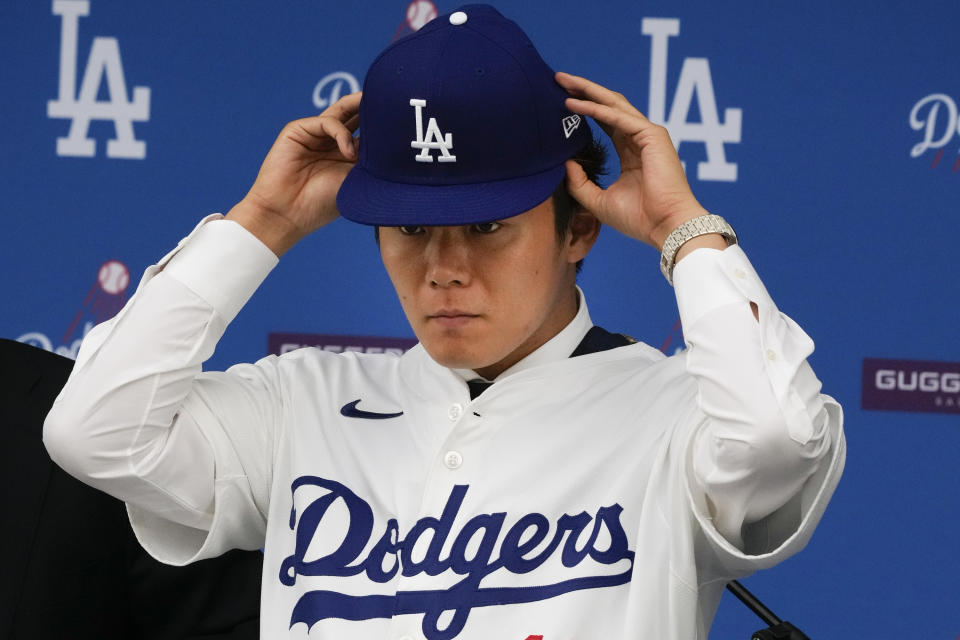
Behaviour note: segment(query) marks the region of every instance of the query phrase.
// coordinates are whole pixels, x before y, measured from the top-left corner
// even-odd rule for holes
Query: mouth
[[[442,309],[427,316],[428,320],[445,327],[455,327],[467,324],[480,317],[480,315],[457,309]]]

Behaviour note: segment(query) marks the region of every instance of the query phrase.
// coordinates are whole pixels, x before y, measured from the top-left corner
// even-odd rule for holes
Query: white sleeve
[[[244,372],[229,375],[231,384],[221,384],[222,374],[201,374],[201,368],[229,323],[277,262],[274,254],[239,225],[215,215],[205,219],[176,249],[146,271],[134,295],[114,318],[94,328],[83,341],[74,370],[45,421],[43,439],[52,459],[75,477],[126,502],[138,536],[168,538],[170,552],[157,554],[161,560],[179,564],[194,558],[202,547],[211,547],[205,555],[214,555],[226,549],[213,549],[206,538],[217,519],[236,517],[222,511],[221,502],[247,503],[247,510],[258,509],[266,499],[262,483],[267,473],[254,457],[245,458],[222,425],[244,419],[257,425],[239,429],[242,434],[270,429],[269,384],[260,376]],[[214,420],[207,409],[210,394],[220,394],[220,403],[237,407],[231,414]],[[237,546],[251,546],[254,540],[241,540]]]
[[[842,412],[834,399],[820,394],[821,384],[806,360],[815,345],[798,325],[778,310],[740,246],[732,246],[725,250],[697,249],[677,264],[673,278],[688,352],[687,369],[697,380],[699,406],[708,419],[691,440],[692,492],[695,503],[705,504],[707,513],[697,514],[737,549],[745,550],[751,536],[747,526],[771,516],[794,498],[798,498],[807,484],[824,464],[831,466],[830,482],[835,484],[843,462]],[[803,515],[791,508],[796,515],[779,537],[791,534]],[[757,305],[759,322],[754,316],[749,303]]]

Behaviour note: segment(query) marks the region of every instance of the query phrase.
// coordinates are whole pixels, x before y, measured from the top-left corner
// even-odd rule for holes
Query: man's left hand
[[[689,219],[708,213],[699,203],[691,191],[678,156],[666,128],[651,122],[622,95],[581,77],[558,72],[555,80],[573,96],[566,100],[567,107],[573,112],[593,118],[611,139],[620,159],[621,170],[618,179],[604,190],[589,180],[581,167],[574,161],[567,161],[567,184],[570,194],[584,207],[602,222],[629,236],[651,245],[659,251],[668,234]]]

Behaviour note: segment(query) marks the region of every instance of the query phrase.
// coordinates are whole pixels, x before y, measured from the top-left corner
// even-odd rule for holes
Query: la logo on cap
[[[409,103],[415,109],[416,127],[416,139],[410,143],[412,148],[420,149],[420,153],[415,156],[416,162],[434,162],[434,157],[429,151],[438,149],[442,154],[436,158],[440,162],[456,162],[456,156],[449,153],[453,146],[451,133],[443,134],[440,130],[436,118],[430,117],[427,125],[426,138],[424,137],[423,124],[423,108],[427,106],[426,100],[412,98]]]

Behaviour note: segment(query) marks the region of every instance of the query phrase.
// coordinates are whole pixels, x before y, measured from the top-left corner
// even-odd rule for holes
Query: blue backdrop
[[[816,638],[956,638],[960,633],[960,481],[960,392],[951,385],[960,366],[960,308],[955,227],[960,179],[959,4],[956,0],[738,3],[729,0],[577,2],[501,2],[500,10],[523,25],[550,64],[620,90],[650,116],[668,125],[701,203],[730,220],[779,306],[801,324],[818,344],[812,362],[825,386],[845,407],[849,452],[846,474],[810,547],[798,557],[746,581],[772,608]],[[389,41],[458,6],[448,1],[364,0],[325,2],[43,0],[0,3],[0,268],[3,274],[0,334],[72,355],[87,326],[112,314],[133,288],[143,268],[162,256],[208,212],[225,211],[244,195],[276,133],[286,121],[318,112],[327,102],[353,89],[374,57]],[[381,265],[370,230],[340,220],[291,251],[228,331],[210,368],[262,357],[271,333],[285,332],[407,337],[411,334]],[[671,351],[681,343],[673,294],[658,272],[656,253],[605,229],[581,276],[595,321]],[[760,624],[732,598],[723,602],[711,638],[745,638]],[[909,366],[863,379],[866,358],[940,362],[939,374],[914,390]],[[892,385],[915,400],[914,411],[864,410],[860,402]]]

